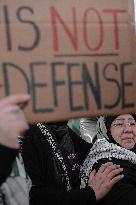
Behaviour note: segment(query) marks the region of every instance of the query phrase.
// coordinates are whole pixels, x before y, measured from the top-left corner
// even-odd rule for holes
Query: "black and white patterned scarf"
[[[110,161],[114,158],[116,159],[123,160],[127,161],[135,165],[136,165],[136,155],[134,152],[121,147],[116,144],[108,142],[107,130],[106,129],[104,117],[100,117],[98,120],[97,125],[97,139],[98,139],[94,144],[84,162],[82,167],[80,168],[81,182],[81,188],[82,188],[86,187],[89,177],[91,170],[92,172],[93,167],[99,160],[104,159],[108,159],[108,161]]]

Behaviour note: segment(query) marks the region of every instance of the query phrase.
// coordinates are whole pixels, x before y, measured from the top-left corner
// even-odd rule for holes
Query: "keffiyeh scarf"
[[[98,160],[107,159],[107,161],[111,161],[114,157],[114,159],[127,161],[133,164],[134,165],[136,165],[136,154],[132,151],[126,149],[116,144],[109,142],[109,139],[107,135],[107,131],[105,123],[105,119],[104,117],[100,117],[97,122],[96,127],[96,133],[97,139],[90,151],[84,162],[82,167],[80,168],[81,182],[81,188],[82,188],[86,187],[89,177],[90,173],[92,170],[94,165],[100,161]]]
[[[96,141],[90,151],[80,170],[81,180],[81,188],[87,187],[86,186],[89,178],[90,171],[91,172],[94,165],[96,162],[97,164],[100,159],[107,159],[110,161],[114,158],[119,159],[126,160],[133,163],[134,164],[136,164],[136,154],[133,152],[119,146],[115,144],[111,143],[110,143],[105,139],[101,139],[100,141]]]

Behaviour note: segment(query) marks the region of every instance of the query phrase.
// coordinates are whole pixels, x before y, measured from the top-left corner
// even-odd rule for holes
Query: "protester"
[[[6,97],[0,100],[0,168],[0,185],[2,184],[10,173],[12,168],[12,164],[16,157],[17,156],[19,147],[18,136],[28,129],[28,125],[25,118],[24,114],[20,106],[25,104],[29,101],[30,97],[30,96],[26,94],[22,95],[16,95],[8,97]]]
[[[31,96],[27,95],[12,95],[14,96],[6,97],[0,100],[0,167],[1,165],[0,174],[0,204],[3,205],[29,205],[29,199],[27,185],[26,180],[26,176],[25,171],[19,160],[17,156],[20,148],[19,143],[18,136],[22,134],[28,129],[28,126],[23,110],[20,108],[25,106],[28,102]]]
[[[22,154],[24,162],[25,168],[32,182],[32,186],[30,192],[30,204],[33,205],[65,205],[91,205],[96,204],[96,200],[100,200],[104,196],[105,196],[114,184],[122,178],[121,171],[122,173],[122,167],[108,163],[101,166],[97,173],[94,170],[89,177],[92,178],[91,183],[89,182],[87,187],[83,189],[79,189],[80,186],[79,169],[90,149],[90,144],[86,142],[82,139],[67,126],[66,122],[62,123],[42,124],[32,125],[25,135],[23,139],[22,150]],[[110,175],[110,172],[113,172],[113,175]]]
[[[83,188],[87,186],[89,179],[90,183],[89,175],[90,171],[94,169],[98,170],[101,165],[102,164],[110,161],[119,165],[123,168],[123,172],[124,178],[118,182],[113,186],[111,190],[103,199],[98,202],[99,205],[136,205],[136,115],[124,114],[119,116],[109,117],[104,118],[100,117],[97,124],[97,136],[96,134],[97,139],[94,144],[85,160],[83,165],[81,169],[81,187]],[[109,175],[113,175],[112,171]]]

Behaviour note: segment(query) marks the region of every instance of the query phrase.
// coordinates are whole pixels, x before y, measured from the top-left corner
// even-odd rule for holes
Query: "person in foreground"
[[[79,175],[80,167],[89,151],[91,145],[82,139],[68,127],[66,122],[59,122],[55,123],[45,124],[39,123],[36,125],[31,125],[29,130],[26,133],[23,139],[22,148],[22,155],[26,171],[29,176],[31,180],[32,184],[30,192],[30,204],[33,205],[65,205],[93,205],[103,197],[107,194],[114,184],[124,177],[121,175],[122,169],[119,165],[114,164],[111,162],[102,165],[97,172],[94,169],[89,177],[90,180],[85,188],[80,189],[80,179]]]
[[[81,176],[81,187],[83,188],[87,186],[88,180],[90,181],[89,176],[90,171],[94,169],[98,170],[101,164],[105,163],[109,160],[119,165],[123,168],[123,172],[124,178],[117,182],[106,196],[97,203],[100,205],[136,205],[136,115],[124,114],[119,116],[107,117],[100,117],[97,123],[97,138],[94,144],[85,160],[83,165],[80,170]],[[109,175],[113,174],[111,172]]]
[[[19,147],[18,136],[28,129],[28,125],[25,118],[24,114],[21,108],[20,109],[20,105],[26,104],[29,100],[30,96],[26,94],[27,95],[22,94],[24,95],[15,95],[7,97],[4,98],[0,100],[0,168],[0,185],[3,183],[10,174],[12,167],[12,165],[18,153]]]

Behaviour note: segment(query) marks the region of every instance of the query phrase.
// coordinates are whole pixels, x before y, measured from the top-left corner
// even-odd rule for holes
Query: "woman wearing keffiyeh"
[[[89,174],[94,167],[96,170],[100,167],[102,163],[109,161],[109,160],[119,165],[123,168],[123,172],[124,178],[114,185],[112,189],[102,200],[97,203],[100,205],[135,205],[136,203],[136,115],[124,114],[123,115],[111,117],[99,117],[97,124],[97,136],[96,134],[97,139],[94,144],[89,153],[81,169],[81,188],[85,187],[87,183]],[[111,175],[114,173],[110,173]]]

